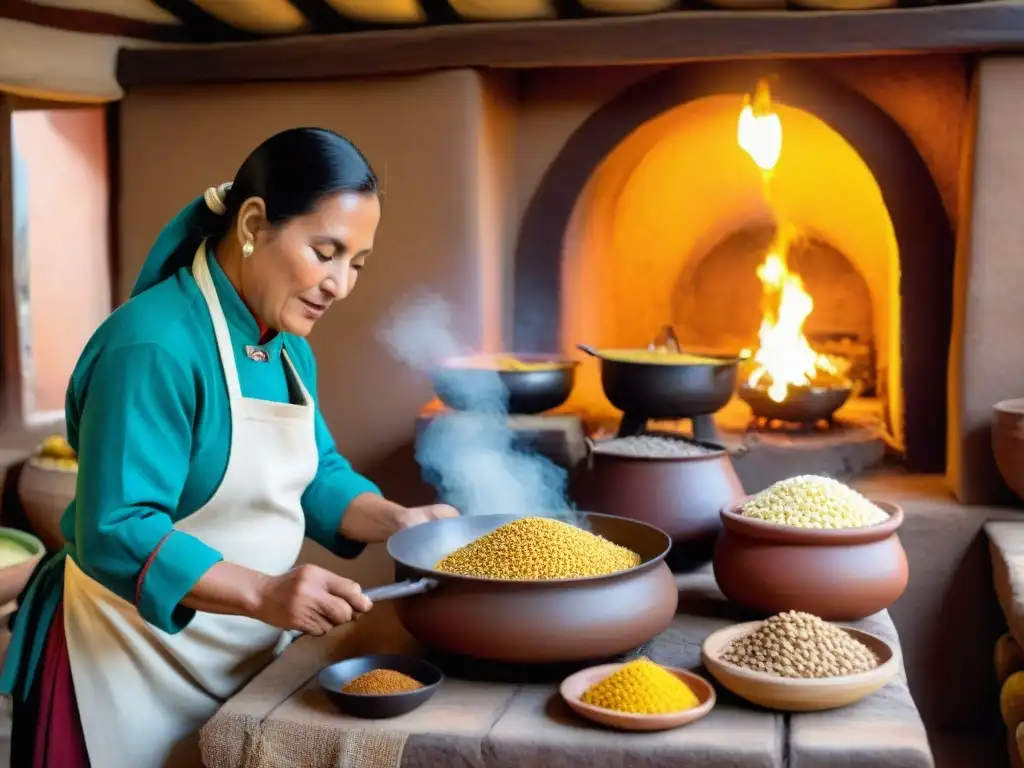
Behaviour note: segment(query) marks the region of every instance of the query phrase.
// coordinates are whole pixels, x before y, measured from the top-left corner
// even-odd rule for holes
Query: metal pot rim
[[[579,366],[581,361],[573,359],[557,354],[531,353],[483,353],[462,355],[446,357],[435,360],[430,367],[433,371],[440,372],[455,371],[459,372],[474,371],[483,371],[506,374],[540,373],[560,370],[573,369]],[[483,365],[473,365],[474,362],[483,363],[487,361],[496,359],[503,356],[529,363],[548,363],[559,366],[551,369],[531,370],[489,368]]]
[[[664,540],[664,547],[657,555],[631,568],[603,575],[560,579],[496,579],[456,574],[425,568],[402,561],[393,554],[390,538],[387,545],[388,554],[394,563],[415,573],[446,582],[486,585],[490,588],[513,587],[519,589],[524,587],[555,588],[608,581],[638,574],[655,568],[665,560],[672,547],[671,537],[663,530],[647,522],[600,513],[579,511],[575,514],[584,515],[589,518],[611,518],[647,528],[659,534]],[[436,520],[421,524],[426,525],[443,524],[445,520]],[[489,517],[509,517],[510,522],[515,518],[505,515],[493,515]]]
[[[812,395],[821,395],[844,392],[848,396],[852,393],[853,387],[849,385],[843,386],[812,386],[803,387],[794,387],[792,389],[801,394],[806,393]],[[741,383],[738,388],[738,392],[742,397],[742,393],[749,392],[754,392],[760,394],[767,394],[758,387],[754,387],[746,383]],[[1024,399],[1020,402],[1024,403]]]

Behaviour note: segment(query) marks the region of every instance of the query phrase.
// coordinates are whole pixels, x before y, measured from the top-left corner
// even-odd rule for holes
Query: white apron
[[[270,660],[283,632],[251,618],[198,613],[186,629],[172,636],[143,621],[136,608],[87,576],[69,557],[66,564],[64,613],[70,662],[87,748],[94,768],[159,768],[176,765],[192,765],[197,753],[196,733],[218,708]],[[206,505],[174,525],[177,530],[190,533],[222,553],[225,560],[275,576],[293,568],[303,542],[305,526],[300,497],[314,477],[318,466],[313,401],[283,349],[285,366],[303,400],[303,405],[270,402],[242,397],[229,329],[209,271],[204,243],[196,253],[192,270],[210,311],[229,396],[232,428],[229,458],[222,482]]]

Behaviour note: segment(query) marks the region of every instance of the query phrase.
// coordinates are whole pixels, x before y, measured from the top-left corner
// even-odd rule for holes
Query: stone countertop
[[[557,695],[557,682],[512,684],[471,681],[450,676],[428,704],[401,718],[379,721],[358,720],[339,714],[318,688],[314,677],[321,667],[341,659],[368,653],[416,651],[415,642],[400,628],[393,610],[384,602],[365,618],[320,638],[303,637],[224,706],[202,731],[203,757],[208,768],[302,765],[315,768],[394,766],[424,768],[431,766],[502,768],[521,765],[556,768],[573,766],[658,768],[695,763],[707,768],[854,768],[883,765],[899,768],[930,768],[934,765],[923,725],[901,672],[885,689],[858,704],[836,711],[788,716],[759,709],[736,699],[716,684],[719,697],[715,709],[701,721],[673,731],[651,734],[625,734],[600,728],[577,718]],[[718,628],[745,619],[723,598],[709,571],[680,577],[680,609],[671,628],[631,655],[642,653],[663,664],[698,669],[702,639]],[[898,643],[896,632],[886,611],[855,625]],[[368,740],[399,736],[399,741],[373,748],[393,751],[391,757],[367,757]]]

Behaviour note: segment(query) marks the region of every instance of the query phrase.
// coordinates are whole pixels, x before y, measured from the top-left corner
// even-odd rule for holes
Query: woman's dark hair
[[[325,197],[345,192],[368,194],[378,194],[378,180],[367,159],[349,140],[328,129],[302,127],[289,129],[271,136],[250,153],[238,170],[225,199],[226,214],[206,217],[203,235],[216,240],[223,236],[234,220],[242,203],[253,196],[264,200],[268,221],[273,226],[280,225],[295,217],[311,213]]]
[[[279,133],[266,140],[249,155],[240,167],[224,200],[225,213],[219,216],[210,210],[204,196],[194,199],[162,230],[148,255],[131,293],[134,297],[191,263],[197,248],[205,237],[217,241],[223,237],[235,219],[242,203],[253,196],[263,199],[270,225],[280,225],[292,218],[312,212],[324,198],[340,193],[379,194],[378,181],[368,161],[352,143],[332,131],[318,128],[294,128]]]

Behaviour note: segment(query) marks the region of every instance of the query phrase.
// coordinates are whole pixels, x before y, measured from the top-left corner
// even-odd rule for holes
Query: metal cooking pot
[[[507,409],[509,414],[534,415],[559,407],[570,397],[575,381],[575,371],[580,362],[555,356],[528,354],[501,355],[449,358],[439,361],[430,372],[436,394],[443,404],[455,410],[468,411],[484,407],[493,408],[497,399],[503,394],[493,392],[496,374],[507,393]],[[503,357],[524,365],[521,369],[501,367]],[[530,364],[544,364],[543,368],[530,368]]]
[[[650,640],[669,626],[677,609],[678,593],[673,575],[664,561],[672,542],[664,532],[649,524],[600,514],[580,513],[581,526],[641,555],[641,564],[629,570],[603,576],[561,580],[525,581],[476,578],[447,574],[434,569],[434,565],[449,553],[518,518],[510,515],[485,515],[437,520],[398,532],[389,539],[386,547],[396,566],[397,583],[367,590],[365,594],[373,601],[400,599],[395,611],[406,630],[419,641],[447,653],[492,661],[518,663],[569,663],[603,659],[622,654]]]
[[[649,419],[693,419],[695,437],[702,440],[715,438],[713,428],[706,424],[699,424],[696,417],[709,416],[726,405],[735,392],[739,357],[716,357],[701,355],[708,362],[666,363],[630,359],[631,354],[646,352],[650,350],[600,350],[580,343],[579,350],[600,359],[602,388],[610,403],[624,413],[619,432],[621,436],[640,434]],[[670,343],[666,345],[670,353],[679,353],[679,345],[670,329],[665,329]]]

